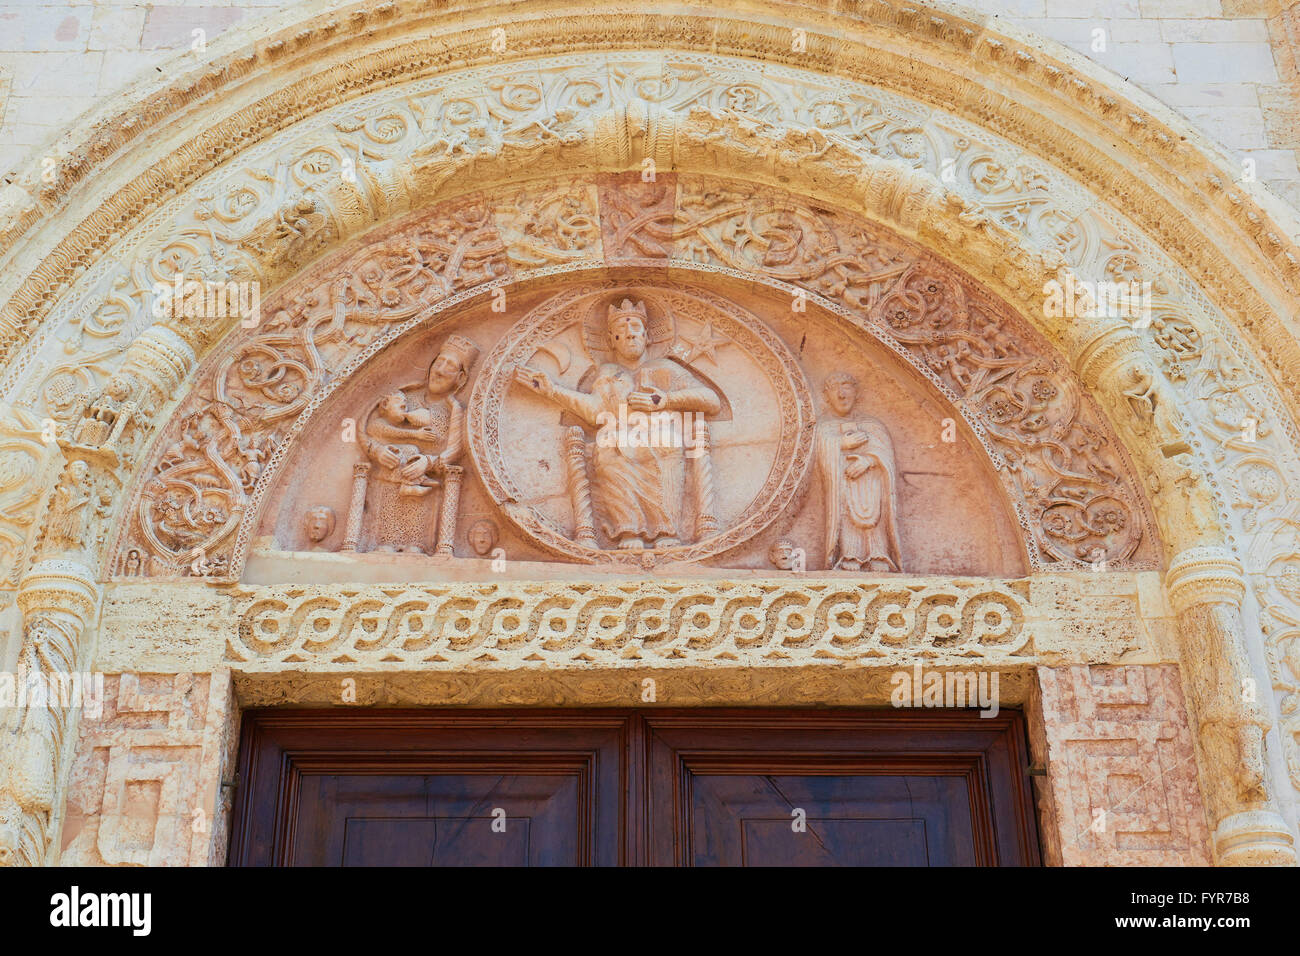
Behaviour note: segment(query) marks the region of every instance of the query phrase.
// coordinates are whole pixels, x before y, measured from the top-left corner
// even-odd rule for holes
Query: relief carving
[[[498,532],[495,523],[488,519],[479,519],[470,526],[467,532],[467,539],[474,554],[481,558],[491,556],[496,547],[498,539]]]
[[[106,674],[103,712],[95,721],[82,720],[67,792],[68,819],[64,827],[63,865],[81,866],[178,866],[213,865],[219,861],[228,821],[230,791],[221,787],[225,760],[223,736],[231,725],[229,674],[125,674]]]
[[[777,570],[786,571],[801,571],[806,570],[806,556],[802,549],[788,539],[783,538],[775,541],[769,549],[768,554],[769,563]]]
[[[487,357],[470,403],[471,451],[489,494],[509,519],[548,552],[587,563],[633,563],[648,567],[667,561],[699,560],[745,541],[772,521],[802,486],[812,444],[811,396],[797,361],[778,337],[760,321],[719,296],[669,284],[633,288],[610,282],[579,287],[548,299],[517,324]],[[528,471],[521,451],[549,432],[564,469],[553,477]],[[757,488],[751,475],[742,491],[721,461],[732,461],[745,443],[767,470]],[[727,388],[749,393],[749,400],[773,409],[772,416],[733,417]],[[586,353],[587,364],[572,363],[571,356]],[[569,504],[565,514],[555,504],[560,497]]]
[[[1052,813],[1064,864],[1097,866],[1209,864],[1209,835],[1196,779],[1193,741],[1177,669],[1171,665],[1108,667],[1081,665],[1039,669],[1047,743]]]
[[[648,329],[646,302],[624,298],[620,304],[609,303],[605,317],[593,308],[584,320],[583,339],[594,365],[582,390],[570,389],[553,381],[547,373],[525,365],[516,368],[516,381],[569,412],[594,431],[612,426],[630,413],[684,415],[665,419],[674,424],[684,420],[682,441],[661,443],[627,441],[598,441],[590,460],[591,480],[602,532],[618,549],[668,548],[696,538],[684,525],[683,504],[685,500],[688,443],[693,438],[695,415],[716,416],[723,406],[719,396],[683,363],[647,354],[650,346],[660,346],[666,353],[675,346],[676,335],[671,315],[660,313],[654,327]],[[711,502],[695,500],[697,511],[711,511]],[[697,469],[707,467],[699,455],[694,464]]]
[[[65,447],[102,456],[112,463],[116,463],[117,448],[125,430],[133,421],[138,413],[138,403],[131,398],[135,390],[129,377],[120,373],[113,376],[103,390],[96,396],[83,395],[75,402],[72,417],[79,420],[74,428],[70,442],[62,443]]]
[[[314,545],[320,545],[333,534],[336,521],[333,509],[324,505],[311,508],[304,517],[304,530],[308,540]]]
[[[897,572],[903,570],[896,517],[897,511],[896,494],[897,478],[892,441],[885,426],[875,419],[851,417],[858,398],[858,382],[851,374],[837,373],[824,380],[823,394],[831,413],[818,426],[816,461],[825,496],[826,538],[825,566],[839,571]]]
[[[486,198],[454,201],[376,241],[263,310],[271,317],[211,362],[210,385],[189,401],[134,504],[134,531],[119,543],[117,574],[131,549],[141,551],[143,574],[223,576],[236,572],[252,532],[249,507],[266,493],[266,470],[286,460],[285,437],[335,383],[327,369],[346,368],[357,351],[414,322],[440,298],[501,275],[547,248],[594,249],[587,216],[600,223],[603,252],[643,264],[651,249],[784,282],[842,303],[849,319],[899,351],[962,402],[1007,485],[1015,492],[1031,535],[1030,565],[1138,562],[1150,549],[1146,515],[1128,477],[1129,466],[1071,373],[1002,309],[921,252],[881,229],[787,197],[759,197],[719,180],[681,180],[677,212],[666,220],[661,183],[600,176],[594,188],[574,179],[516,194],[518,208]],[[469,398],[396,379],[355,413],[362,462],[336,498],[298,503],[298,515],[319,502],[333,507],[343,528],[339,549],[453,555],[459,502],[520,529],[531,545],[566,561],[644,567],[705,560],[743,546],[794,502],[825,510],[814,568],[902,569],[899,492],[907,481],[890,459],[899,436],[886,424],[875,428],[879,467],[832,472],[823,452],[819,479],[810,483],[819,434],[804,371],[786,343],[759,319],[722,298],[655,282],[644,286],[612,280],[577,288],[533,308],[487,351]],[[878,498],[882,544],[860,557],[843,554],[842,542],[868,526]],[[603,217],[638,194],[649,198],[645,214],[618,224]],[[755,387],[764,413],[737,418],[731,403]],[[533,447],[556,466],[544,474],[524,474],[540,459],[520,457]],[[739,448],[747,442],[760,450],[741,469]],[[672,417],[667,443],[653,440],[666,415]],[[888,496],[877,487],[892,470]]]
[[[632,666],[652,660],[658,664],[844,662],[874,663],[915,658],[1028,664],[1034,660],[1036,632],[1024,582],[897,583],[863,580],[842,588],[786,581],[704,584],[646,581],[635,587],[552,583],[384,587],[311,587],[291,594],[272,588],[241,589],[235,593],[238,638],[227,641],[226,659],[248,669],[311,665],[455,668],[517,667],[524,663]]]
[[[911,165],[931,165],[932,156],[951,154],[951,150],[934,148],[939,134],[919,119],[882,104],[873,110],[856,96],[810,97],[794,83],[766,82],[736,91],[728,91],[729,81],[707,69],[674,67],[660,70],[665,85],[671,84],[675,91],[689,81],[694,88],[673,101],[665,101],[665,109],[697,108],[716,118],[728,113],[744,117],[747,123],[775,121],[792,122],[804,116],[803,110],[815,110],[816,125],[831,134],[851,142],[861,151],[898,158]],[[1133,553],[1129,545],[1137,538],[1116,531],[1131,532],[1142,520],[1135,498],[1121,501],[1116,509],[1113,502],[1097,501],[1094,484],[1086,485],[1082,493],[1073,484],[1081,475],[1095,477],[1107,467],[1126,475],[1124,464],[1113,447],[1106,449],[1107,435],[1089,434],[1086,412],[1079,414],[1083,429],[1053,428],[1053,441],[1035,446],[1033,452],[1050,465],[1067,458],[1072,473],[1056,487],[1048,487],[1041,479],[1042,472],[1031,476],[1032,482],[1020,488],[1022,499],[1031,500],[1036,524],[1041,518],[1044,550],[1051,560],[1101,556],[1104,560]],[[464,110],[445,110],[449,132],[451,119],[461,119],[465,133],[458,139],[449,134],[442,144],[447,157],[469,155],[487,139],[497,153],[502,151],[496,142],[498,129],[507,128],[512,145],[519,147],[519,155],[525,155],[535,142],[574,146],[582,137],[580,130],[588,119],[564,100],[554,114],[542,109],[540,119],[533,114],[537,102],[528,96],[533,86],[493,85],[493,90],[507,107],[512,99],[523,105],[508,112],[509,121],[494,125],[489,119],[491,112],[479,112],[478,103],[470,104],[473,116],[464,116]],[[963,161],[964,178],[970,180],[985,195],[983,206],[1002,223],[1027,229],[1034,219],[1047,219],[1040,213],[1045,187],[1034,171],[1005,161],[994,151],[992,159]],[[1270,491],[1271,472],[1284,476],[1294,472],[1294,461],[1279,456],[1276,460],[1256,460],[1242,465],[1239,472],[1242,498],[1243,521],[1272,521],[1295,503]],[[1214,492],[1198,475],[1190,470],[1173,481],[1152,476],[1161,511],[1174,515],[1165,521],[1168,531],[1183,526],[1176,500],[1196,498],[1196,507],[1192,509],[1195,533],[1211,528],[1213,521],[1203,517],[1215,510]],[[270,228],[270,239],[292,243],[309,231],[310,222],[299,224],[311,210],[286,211],[286,205],[279,205]],[[270,457],[272,442],[263,447],[250,442],[240,449],[243,463],[236,471],[255,485]],[[932,354],[942,370],[935,373],[952,376],[954,381],[970,385],[959,343],[946,354],[937,349]],[[1151,403],[1151,426],[1167,436],[1170,432],[1154,423],[1159,409],[1172,407],[1168,401],[1151,402],[1152,394],[1143,382],[1134,382],[1133,403]],[[1020,410],[1027,412],[1012,430],[1012,437],[1018,440],[1041,424],[1033,399],[1023,402]],[[1019,70],[1037,81],[1047,76],[1042,70],[1050,68],[1054,83],[1060,72],[1019,53],[1013,58]],[[442,155],[435,149],[431,161],[424,162],[428,175],[442,181],[464,167],[440,162]],[[1086,83],[1071,81],[1078,88],[1070,94],[1081,102],[1095,103],[1098,92]],[[1169,343],[1181,342],[1183,348],[1192,338],[1176,322],[1166,325]],[[1157,124],[1143,123],[1142,139],[1154,148],[1158,137],[1167,137]],[[1211,426],[1200,425],[1209,435],[1222,430],[1228,416],[1216,408]],[[279,254],[274,246],[254,238],[251,245],[272,258]],[[1018,454],[1008,458],[1010,469],[1018,478],[1022,471],[1022,460]],[[1242,203],[1235,194],[1232,198],[1241,211],[1240,216],[1253,216],[1249,199]],[[1170,238],[1182,225],[1158,226],[1161,237]],[[41,310],[54,303],[57,297],[48,293],[38,297]],[[1182,365],[1170,365],[1170,381],[1181,381]],[[33,330],[33,323],[14,320],[13,329]],[[583,93],[591,104],[604,97],[604,92]],[[1261,327],[1256,319],[1242,319],[1257,333]],[[1253,234],[1259,237],[1268,227],[1257,222]],[[1252,505],[1261,501],[1276,506],[1267,511]],[[380,163],[362,163],[366,175]],[[34,315],[37,311],[33,299],[24,301]],[[772,263],[779,262],[783,250],[775,243],[777,251]],[[754,153],[773,152],[767,142]],[[439,116],[437,123],[443,123],[444,110],[428,111]],[[1229,280],[1238,288],[1244,288],[1239,277]],[[539,89],[543,101],[554,91]],[[209,149],[210,156],[225,155],[220,149]],[[827,139],[812,141],[822,151]],[[139,555],[138,547],[127,551],[128,564],[132,554]],[[49,269],[50,283],[61,270]],[[1144,199],[1140,208],[1151,210],[1151,202]],[[376,138],[366,116],[367,134]],[[1005,48],[1001,41],[992,41],[999,52]],[[731,132],[719,126],[719,139]],[[588,79],[573,86],[583,88],[592,82]],[[1281,264],[1294,272],[1295,262]],[[123,207],[116,206],[109,212],[118,215]],[[1216,184],[1214,192],[1222,194],[1221,184]],[[1057,390],[1068,397],[1069,387]],[[1215,293],[1223,296],[1222,287],[1216,287]],[[1276,260],[1278,242],[1271,254]],[[186,522],[176,522],[176,528],[183,528]],[[203,512],[202,501],[194,511]],[[972,153],[984,151],[981,144]],[[1005,405],[996,410],[1004,415]],[[480,154],[493,151],[479,148]],[[5,527],[6,536],[13,529]]]
[[[465,408],[456,395],[466,384],[479,350],[475,344],[461,335],[452,335],[443,343],[430,368],[425,382],[406,386],[383,396],[366,417],[361,445],[370,462],[367,507],[371,515],[370,535],[378,550],[426,553],[455,537],[456,504],[463,473],[459,464],[465,448]]]

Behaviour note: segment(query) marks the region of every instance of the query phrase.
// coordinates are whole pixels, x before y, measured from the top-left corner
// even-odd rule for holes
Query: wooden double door
[[[654,710],[373,711],[281,710],[245,713],[230,860],[233,865],[400,866],[732,865],[848,866],[1037,865],[1039,858],[1022,724],[1016,711],[982,719],[973,711]]]

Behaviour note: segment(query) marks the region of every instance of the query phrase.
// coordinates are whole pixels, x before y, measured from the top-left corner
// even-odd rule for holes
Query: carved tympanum
[[[1026,324],[960,274],[892,233],[842,212],[722,180],[666,174],[658,184],[610,176],[534,184],[500,196],[450,201],[399,223],[359,250],[321,265],[264,305],[262,324],[239,332],[199,372],[200,383],[161,438],[112,565],[117,574],[228,576],[239,572],[259,521],[278,549],[382,550],[467,557],[479,552],[455,527],[459,513],[491,517],[511,558],[641,568],[682,562],[765,568],[773,523],[808,549],[808,570],[988,572],[1009,552],[1002,523],[1019,523],[1029,568],[1078,565],[1121,567],[1149,562],[1155,543],[1125,455],[1069,368]],[[95,462],[133,417],[131,392],[115,386],[68,411],[69,452]],[[1135,381],[1127,392],[1135,416],[1158,440],[1172,439],[1177,415],[1157,383]],[[857,376],[862,391],[847,413],[814,401],[806,380],[841,372]],[[504,312],[485,296],[443,310],[448,296],[504,277],[513,280]],[[339,515],[339,541],[312,542],[301,522],[318,503]],[[315,494],[287,504],[281,478],[286,467],[309,467]],[[1010,504],[991,513],[963,498],[988,479],[1000,480]],[[927,524],[940,520],[973,538],[960,547],[935,548]],[[931,383],[904,387],[885,369],[902,359]],[[934,434],[965,419],[971,430],[946,452]],[[317,409],[334,396],[346,410],[317,426]],[[393,373],[365,379],[363,354]],[[293,226],[306,216],[286,216],[280,239],[293,243]],[[582,266],[582,277],[563,283],[553,272]],[[310,430],[317,456],[295,450]],[[620,269],[593,279],[589,265]]]

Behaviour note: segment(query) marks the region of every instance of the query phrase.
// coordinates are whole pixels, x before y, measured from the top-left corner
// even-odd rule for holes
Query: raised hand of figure
[[[662,390],[651,387],[645,387],[629,394],[627,401],[628,408],[633,411],[650,412],[667,410],[667,394]]]
[[[546,373],[526,365],[519,365],[515,371],[515,381],[546,398],[552,398],[555,393],[555,385]]]
[[[844,433],[843,447],[850,449],[855,449],[870,442],[870,435],[866,432],[858,428],[854,428]]]

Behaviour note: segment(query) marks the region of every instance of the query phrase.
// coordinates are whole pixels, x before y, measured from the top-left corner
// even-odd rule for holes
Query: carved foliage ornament
[[[814,419],[810,389],[789,350],[756,319],[714,295],[677,288],[638,291],[607,282],[576,289],[528,315],[485,357],[471,389],[469,434],[472,457],[492,497],[540,546],[572,560],[623,563],[693,560],[734,547],[764,528],[801,484],[810,460]],[[676,256],[783,279],[843,302],[846,317],[893,346],[968,410],[1031,530],[1030,560],[1035,565],[1136,561],[1150,525],[1125,457],[1069,371],[1036,335],[941,264],[886,231],[788,197],[749,197],[721,180],[682,180],[670,233],[658,232]],[[265,312],[271,317],[218,355],[158,447],[163,450],[137,495],[131,533],[122,540],[114,569],[132,548],[148,555],[144,574],[222,576],[238,573],[253,501],[271,463],[283,458],[282,439],[360,351],[416,321],[415,316],[448,293],[512,271],[483,199],[447,204],[377,240],[336,267],[319,269]],[[624,300],[647,311],[648,363],[691,379],[702,390],[698,414],[706,442],[744,425],[731,412],[717,359],[745,363],[726,373],[770,382],[777,419],[766,476],[745,504],[719,517],[699,508],[726,459],[724,449],[687,462],[678,477],[689,502],[675,533],[642,534],[642,555],[610,538],[609,497],[602,494],[591,428],[574,437],[579,417],[521,384],[520,371],[538,366],[550,377],[567,373],[566,388],[588,393],[608,354],[608,317]],[[504,457],[502,430],[533,420],[551,431],[575,476],[588,471],[587,494],[574,480],[559,493],[578,496],[577,511],[544,513],[531,505]],[[625,243],[662,220],[647,217],[622,235]],[[618,195],[625,187],[611,181],[600,195]],[[572,523],[589,506],[592,520]],[[562,370],[559,355],[575,364]]]

